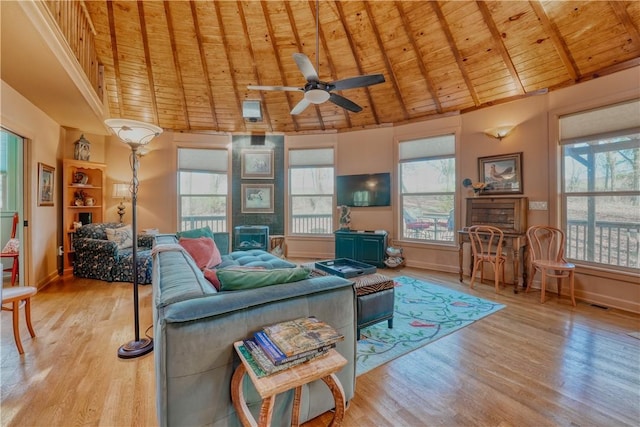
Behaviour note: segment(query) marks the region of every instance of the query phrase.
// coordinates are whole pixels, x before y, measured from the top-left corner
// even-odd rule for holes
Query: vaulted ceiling
[[[418,121],[440,115],[467,111],[560,88],[640,64],[640,1],[332,1],[328,0],[268,1],[98,1],[84,2],[95,31],[98,59],[104,66],[104,88],[110,116],[148,121],[177,131],[268,132],[341,131]],[[248,85],[304,86],[306,80],[291,56],[297,52],[305,53],[317,69],[320,80],[328,82],[360,75],[382,73],[386,83],[337,92],[364,108],[355,114],[329,102],[311,106],[299,115],[289,113],[303,97],[303,92],[258,91],[246,89]],[[252,123],[242,117],[242,100],[261,100],[263,121]],[[316,16],[320,27],[316,33]]]

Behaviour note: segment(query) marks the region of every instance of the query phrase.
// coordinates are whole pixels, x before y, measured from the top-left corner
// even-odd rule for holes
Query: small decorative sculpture
[[[343,230],[350,230],[351,220],[350,213],[350,209],[349,207],[345,205],[340,205],[342,206],[338,206],[339,215],[339,219],[340,229]]]

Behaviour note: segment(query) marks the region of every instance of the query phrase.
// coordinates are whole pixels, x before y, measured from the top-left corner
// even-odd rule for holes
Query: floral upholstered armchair
[[[132,243],[132,233],[130,225],[119,223],[97,223],[85,225],[76,230],[74,239],[75,259],[73,271],[75,276],[102,280],[110,282],[133,282]],[[138,242],[138,249],[137,253],[138,283],[143,284],[151,284],[152,260],[151,251],[155,236],[142,234],[137,236]]]

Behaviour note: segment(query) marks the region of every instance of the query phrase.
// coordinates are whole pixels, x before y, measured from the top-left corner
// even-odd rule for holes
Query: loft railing
[[[80,1],[56,0],[48,0],[44,2],[67,42],[99,98],[103,99],[101,67],[98,61],[95,45],[95,38],[96,33],[85,6],[84,2]]]
[[[639,252],[640,248],[640,225],[636,223],[627,223],[604,221],[596,221],[594,226],[590,227],[588,221],[569,220],[567,231],[567,258],[616,266],[635,268],[640,268]]]

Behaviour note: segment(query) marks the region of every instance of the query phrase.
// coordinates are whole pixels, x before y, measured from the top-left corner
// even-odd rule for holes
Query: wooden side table
[[[327,354],[310,360],[304,363],[265,377],[258,378],[238,348],[243,345],[242,341],[234,342],[234,347],[242,362],[236,369],[233,375],[231,383],[231,393],[232,401],[242,425],[246,427],[257,427],[270,426],[276,394],[295,389],[292,412],[291,426],[299,426],[299,417],[300,401],[303,385],[319,379],[326,383],[334,397],[335,403],[335,413],[331,426],[341,426],[345,410],[345,402],[344,391],[340,382],[335,373],[347,364],[347,360],[334,349],[330,350]],[[242,387],[242,379],[247,372],[251,380],[263,400],[257,424],[250,412],[245,400]]]

